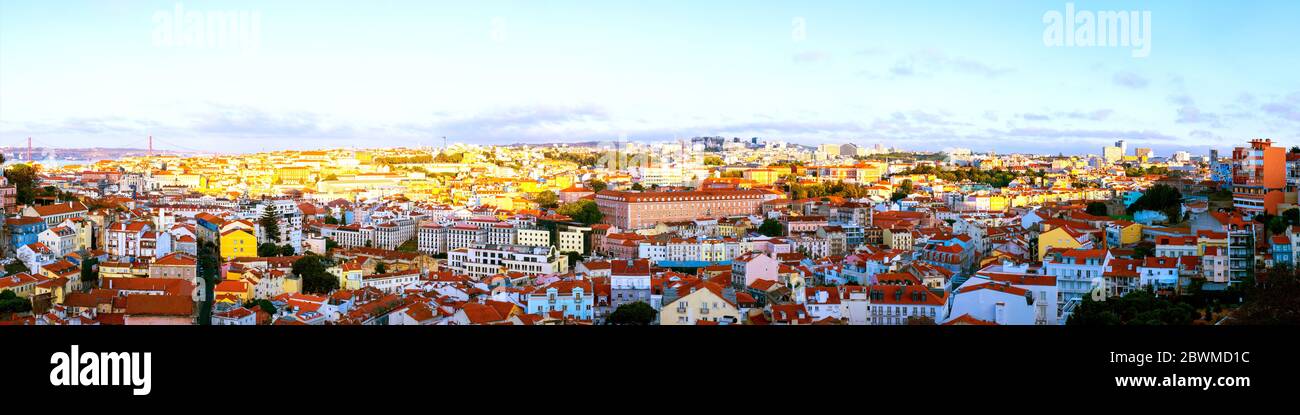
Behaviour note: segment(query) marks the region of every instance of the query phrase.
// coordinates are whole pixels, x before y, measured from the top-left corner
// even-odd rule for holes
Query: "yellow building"
[[[1118,228],[1119,242],[1118,240],[1119,245],[1124,245],[1135,244],[1141,241],[1142,225],[1138,223],[1123,220],[1119,220],[1112,223],[1111,228],[1114,229]]]
[[[240,257],[257,257],[257,239],[253,233],[245,229],[232,229],[225,232],[221,235],[219,244],[222,258],[227,260]]]
[[[310,168],[304,167],[284,167],[277,170],[276,180],[281,183],[286,184],[302,184],[307,183],[311,172]]]
[[[356,290],[362,288],[361,282],[363,278],[364,272],[362,265],[356,260],[351,260],[327,269],[326,271],[339,278],[339,288],[345,290]]]
[[[1084,241],[1087,241],[1088,236],[1084,234],[1067,227],[1062,226],[1053,228],[1040,234],[1038,238],[1038,259],[1042,260],[1048,250],[1056,248],[1075,249],[1084,247]]]
[[[1198,255],[1203,255],[1208,247],[1218,247],[1221,252],[1227,252],[1229,244],[1228,237],[1226,232],[1220,232],[1205,230],[1197,232]]]
[[[702,321],[712,322],[727,321],[735,323],[740,322],[739,308],[733,301],[726,299],[723,295],[723,289],[720,285],[702,280],[677,288],[677,298],[662,306],[660,316],[660,325],[695,325]]]
[[[781,178],[782,173],[777,170],[768,168],[764,168],[760,169],[752,169],[744,171],[744,178],[763,185],[771,185]]]
[[[232,281],[228,280],[218,283],[214,288],[214,298],[218,300],[228,299],[233,297],[238,299],[242,302],[246,302],[253,298],[254,286],[245,281]]]
[[[885,245],[891,249],[904,250],[912,250],[913,238],[911,230],[906,228],[892,228],[890,229],[884,229],[882,233],[882,239]]]

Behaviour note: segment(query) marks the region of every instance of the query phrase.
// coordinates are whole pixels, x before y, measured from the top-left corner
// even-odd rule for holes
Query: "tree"
[[[1281,216],[1272,216],[1267,223],[1267,227],[1269,231],[1273,234],[1281,234],[1285,232],[1288,227],[1288,224],[1285,218]]]
[[[325,224],[334,225],[338,225],[340,224],[338,220],[334,217],[331,215],[325,217],[324,222]]]
[[[640,183],[635,183],[631,186],[631,190],[636,191],[644,191],[645,187]]]
[[[277,244],[281,242],[279,226],[278,225],[279,219],[275,213],[273,205],[266,205],[263,210],[263,213],[259,221],[264,234],[268,240]]]
[[[783,227],[779,221],[772,219],[765,219],[758,229],[759,233],[765,236],[772,237],[781,236],[784,232]]]
[[[577,221],[589,226],[598,223],[603,219],[603,215],[594,201],[584,199],[560,207],[557,211],[560,214],[568,216]]]
[[[279,247],[279,256],[293,256],[297,253],[295,248],[291,244],[287,243]]]
[[[905,179],[900,186],[900,191],[906,194],[910,194],[914,191],[913,182],[909,179]]]
[[[246,308],[252,309],[255,306],[260,307],[262,311],[267,313],[273,315],[277,312],[277,309],[272,302],[266,299],[259,299],[245,304]]]
[[[1098,201],[1088,202],[1086,209],[1086,213],[1090,215],[1099,216],[1108,216],[1109,212],[1107,204],[1103,202]]]
[[[562,254],[566,256],[568,263],[568,269],[574,269],[578,263],[583,259],[582,255],[576,252],[567,251],[562,253]]]
[[[598,180],[592,180],[588,183],[588,187],[594,192],[599,192],[604,190],[609,186],[605,182]]]
[[[328,273],[326,263],[322,257],[315,255],[308,255],[295,261],[292,265],[292,273],[302,279],[303,287],[303,291],[312,294],[327,294],[335,290],[339,287],[339,282],[338,278]]]
[[[12,290],[6,289],[0,292],[0,314],[25,313],[31,311],[31,303],[29,299],[18,297]]]
[[[1154,256],[1155,246],[1154,242],[1146,241],[1142,241],[1135,245],[1134,250],[1134,258],[1145,258],[1150,256]]]
[[[620,305],[609,317],[608,323],[615,325],[648,325],[654,321],[657,313],[651,306],[646,303],[641,301]]]
[[[376,265],[375,270],[374,269],[375,274],[386,274],[388,270],[386,264],[382,262],[378,262]]]
[[[1293,325],[1300,324],[1300,277],[1295,269],[1274,269],[1259,272],[1255,276],[1254,283],[1247,286],[1245,290],[1245,301],[1233,316],[1233,323],[1257,325]]]
[[[550,191],[542,191],[533,194],[533,201],[539,205],[542,209],[550,209],[558,207],[559,203],[558,199],[555,193]]]
[[[703,160],[704,165],[709,166],[722,166],[725,162],[723,158],[716,156],[706,156]]]
[[[1300,225],[1300,209],[1296,208],[1292,208],[1282,212],[1281,216],[1285,221],[1288,226],[1295,226]]]
[[[1116,297],[1102,301],[1094,301],[1091,296],[1085,295],[1083,301],[1067,321],[1066,325],[1189,325],[1193,323],[1195,311],[1192,306],[1184,302],[1156,297],[1150,290],[1140,289],[1128,293],[1121,297]]]
[[[5,177],[16,189],[16,202],[19,204],[25,204],[29,205],[34,203],[36,194],[36,190],[35,185],[37,177],[35,169],[31,166],[27,164],[15,164],[5,171]]]
[[[327,254],[340,246],[340,245],[331,238],[326,238],[325,241]]]
[[[98,258],[90,258],[85,260],[81,264],[81,270],[80,279],[83,284],[90,284],[97,283],[98,279]]]
[[[259,245],[257,249],[257,253],[259,257],[274,257],[280,255],[280,247],[274,243],[266,242]]]
[[[1177,189],[1171,186],[1164,184],[1156,184],[1146,190],[1140,198],[1127,208],[1127,213],[1132,214],[1144,210],[1148,210],[1165,212],[1171,221],[1177,221],[1177,218],[1181,216],[1181,204],[1184,198]],[[1169,214],[1170,209],[1175,209],[1174,214]]]

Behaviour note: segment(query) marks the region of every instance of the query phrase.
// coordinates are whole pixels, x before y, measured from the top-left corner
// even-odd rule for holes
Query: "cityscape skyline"
[[[49,147],[128,146],[151,135],[174,144],[171,150],[250,152],[300,148],[439,146],[442,137],[473,144],[497,144],[628,140],[654,142],[718,135],[815,144],[845,142],[934,151],[952,147],[1001,152],[1096,154],[1101,147],[1120,138],[1165,155],[1181,149],[1204,155],[1217,144],[1269,137],[1280,143],[1300,143],[1300,83],[1286,71],[1300,60],[1287,40],[1299,37],[1300,31],[1286,19],[1298,6],[1290,3],[1223,4],[1211,2],[1039,2],[970,4],[966,2],[828,2],[824,6],[774,5],[758,10],[728,1],[702,6],[673,2],[660,5],[492,2],[472,6],[417,2],[368,5],[324,1],[309,7],[251,2],[161,2],[5,3],[0,24],[0,146],[16,146],[30,136]],[[1136,59],[1128,48],[1052,47],[1044,44],[1046,14],[1067,11],[1150,11],[1149,56]],[[177,23],[195,12],[202,19],[233,12],[242,17],[244,41],[220,45],[178,41],[196,26]]]

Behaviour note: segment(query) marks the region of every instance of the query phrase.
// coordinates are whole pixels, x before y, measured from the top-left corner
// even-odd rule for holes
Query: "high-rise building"
[[[1232,157],[1232,179],[1234,199],[1234,207],[1248,214],[1266,213],[1277,214],[1277,205],[1283,201],[1286,184],[1286,150],[1281,147],[1273,147],[1270,139],[1250,140],[1250,147],[1238,147],[1234,149]]]
[[[1126,155],[1127,153],[1127,145],[1125,140],[1119,140],[1115,142],[1115,147],[1119,147],[1121,155]]]
[[[1123,155],[1123,151],[1121,147],[1115,146],[1107,146],[1103,148],[1103,156],[1104,160],[1108,163],[1114,163],[1122,159]]]

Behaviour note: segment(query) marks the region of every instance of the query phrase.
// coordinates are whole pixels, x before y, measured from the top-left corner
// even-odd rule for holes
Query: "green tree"
[[[98,281],[98,258],[91,258],[84,260],[81,264],[80,278],[83,284],[88,284],[95,285]]]
[[[594,201],[585,199],[561,206],[557,211],[560,214],[568,216],[577,221],[589,226],[598,223],[603,219],[603,215]]]
[[[594,192],[599,192],[605,190],[609,186],[605,182],[598,180],[593,179],[588,183],[588,187]]]
[[[1300,209],[1296,208],[1292,208],[1282,212],[1281,216],[1285,221],[1288,226],[1295,226],[1300,225]]]
[[[568,268],[572,270],[576,267],[577,263],[583,260],[582,255],[576,252],[568,251],[562,253],[565,255],[568,263]]]
[[[386,274],[388,270],[386,264],[382,262],[378,262],[376,265],[375,270],[375,274]]]
[[[279,256],[292,256],[296,255],[296,250],[291,244],[287,243],[279,247]]]
[[[726,163],[723,158],[716,156],[707,156],[703,158],[703,163],[707,166],[720,166]]]
[[[1267,227],[1269,231],[1273,234],[1281,234],[1285,232],[1288,227],[1288,224],[1285,218],[1281,216],[1272,216],[1267,223]]]
[[[1108,216],[1109,212],[1107,204],[1104,202],[1096,201],[1087,203],[1086,211],[1089,215],[1100,216]]]
[[[259,245],[257,249],[257,253],[259,257],[274,257],[280,255],[280,246],[270,242],[266,242]]]
[[[260,307],[263,312],[274,315],[277,311],[277,309],[271,301],[266,299],[259,299],[254,301],[251,301],[245,304],[246,308],[252,309],[255,306]]]
[[[1136,244],[1134,248],[1134,258],[1145,258],[1150,256],[1154,256],[1155,246],[1154,242],[1147,241],[1143,241]]]
[[[13,313],[26,313],[31,311],[31,303],[29,299],[18,297],[12,290],[6,289],[0,292],[0,314],[7,315]]]
[[[259,220],[263,233],[268,240],[277,244],[281,242],[280,231],[278,224],[279,220],[272,205],[266,205]]]
[[[648,325],[654,321],[657,313],[651,306],[646,303],[641,301],[620,305],[608,318],[608,323],[615,325]]]
[[[782,235],[784,232],[783,226],[778,220],[770,219],[765,219],[758,229],[759,233],[765,236],[774,237]]]
[[[16,164],[5,170],[5,176],[9,183],[16,187],[16,202],[20,204],[32,205],[34,202],[37,191],[35,187],[37,176],[35,169],[31,166],[27,164]]]
[[[552,209],[558,207],[559,203],[558,199],[555,193],[550,191],[541,191],[533,194],[533,201],[539,205],[542,209]]]
[[[325,217],[324,222],[325,224],[334,225],[338,225],[340,224],[338,220],[339,219],[337,219],[331,215]]]
[[[292,265],[292,273],[302,279],[303,291],[312,294],[327,294],[339,288],[339,283],[338,278],[328,273],[325,259],[316,255],[308,255],[295,261]]]
[[[1184,302],[1157,297],[1150,290],[1140,289],[1128,293],[1121,297],[1116,297],[1101,301],[1093,301],[1091,296],[1085,296],[1084,300],[1067,321],[1067,325],[1188,325],[1193,322],[1195,311],[1192,306]]]
[[[631,186],[631,190],[636,191],[644,191],[645,187],[640,183],[635,183]]]
[[[1164,184],[1157,184],[1147,189],[1132,205],[1127,208],[1127,213],[1131,215],[1139,211],[1146,210],[1165,212],[1171,221],[1176,222],[1181,214],[1181,204],[1183,200],[1182,194],[1174,187]]]
[[[1267,269],[1256,274],[1253,282],[1245,287],[1245,301],[1233,316],[1233,324],[1270,325],[1300,325],[1300,277],[1296,269]]]

